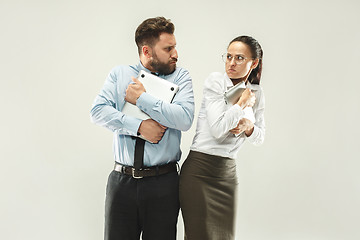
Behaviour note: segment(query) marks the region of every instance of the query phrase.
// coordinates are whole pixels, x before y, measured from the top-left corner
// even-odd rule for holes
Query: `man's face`
[[[177,50],[175,49],[176,45],[175,35],[166,33],[161,33],[159,37],[159,41],[151,48],[152,50],[152,55],[150,63],[151,67],[160,74],[166,75],[170,74],[175,71],[176,67],[176,63],[178,58]]]

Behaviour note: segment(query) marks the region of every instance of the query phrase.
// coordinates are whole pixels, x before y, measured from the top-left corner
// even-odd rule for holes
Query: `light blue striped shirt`
[[[136,105],[153,119],[168,128],[159,143],[155,144],[146,141],[144,153],[144,166],[153,166],[165,164],[174,161],[179,161],[181,156],[180,144],[181,138],[181,131],[186,131],[191,127],[194,116],[194,99],[192,85],[192,80],[187,70],[177,67],[172,74],[158,76],[179,86],[179,90],[176,94],[171,104],[162,101],[145,92],[138,98]],[[129,166],[133,166],[135,141],[131,136],[136,136],[141,120],[122,113],[121,111],[125,103],[125,95],[127,87],[132,81],[130,76],[137,77],[139,71],[143,70],[151,72],[140,63],[134,66],[129,66],[121,65],[112,69],[107,78],[102,89],[95,99],[90,113],[92,122],[96,124],[110,129],[113,133],[113,149],[115,161],[121,164]]]

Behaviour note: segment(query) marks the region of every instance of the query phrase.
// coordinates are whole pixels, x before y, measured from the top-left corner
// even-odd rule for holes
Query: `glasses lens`
[[[244,57],[240,56],[236,56],[235,59],[236,64],[240,64],[246,59]]]
[[[245,60],[246,58],[242,56],[238,55],[234,56],[234,58],[231,54],[227,53],[225,53],[222,55],[222,59],[226,64],[226,62],[230,62],[234,59],[235,64],[240,65],[238,64],[242,64]]]

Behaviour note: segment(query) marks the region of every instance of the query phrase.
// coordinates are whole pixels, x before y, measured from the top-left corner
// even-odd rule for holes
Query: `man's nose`
[[[177,60],[178,56],[178,53],[176,49],[174,49],[173,54],[172,52],[171,58],[176,58]]]

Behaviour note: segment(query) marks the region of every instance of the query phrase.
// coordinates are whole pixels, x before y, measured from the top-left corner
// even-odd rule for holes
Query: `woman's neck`
[[[232,81],[233,85],[235,85],[241,82],[245,81],[244,78],[232,79],[233,78],[229,79]]]

